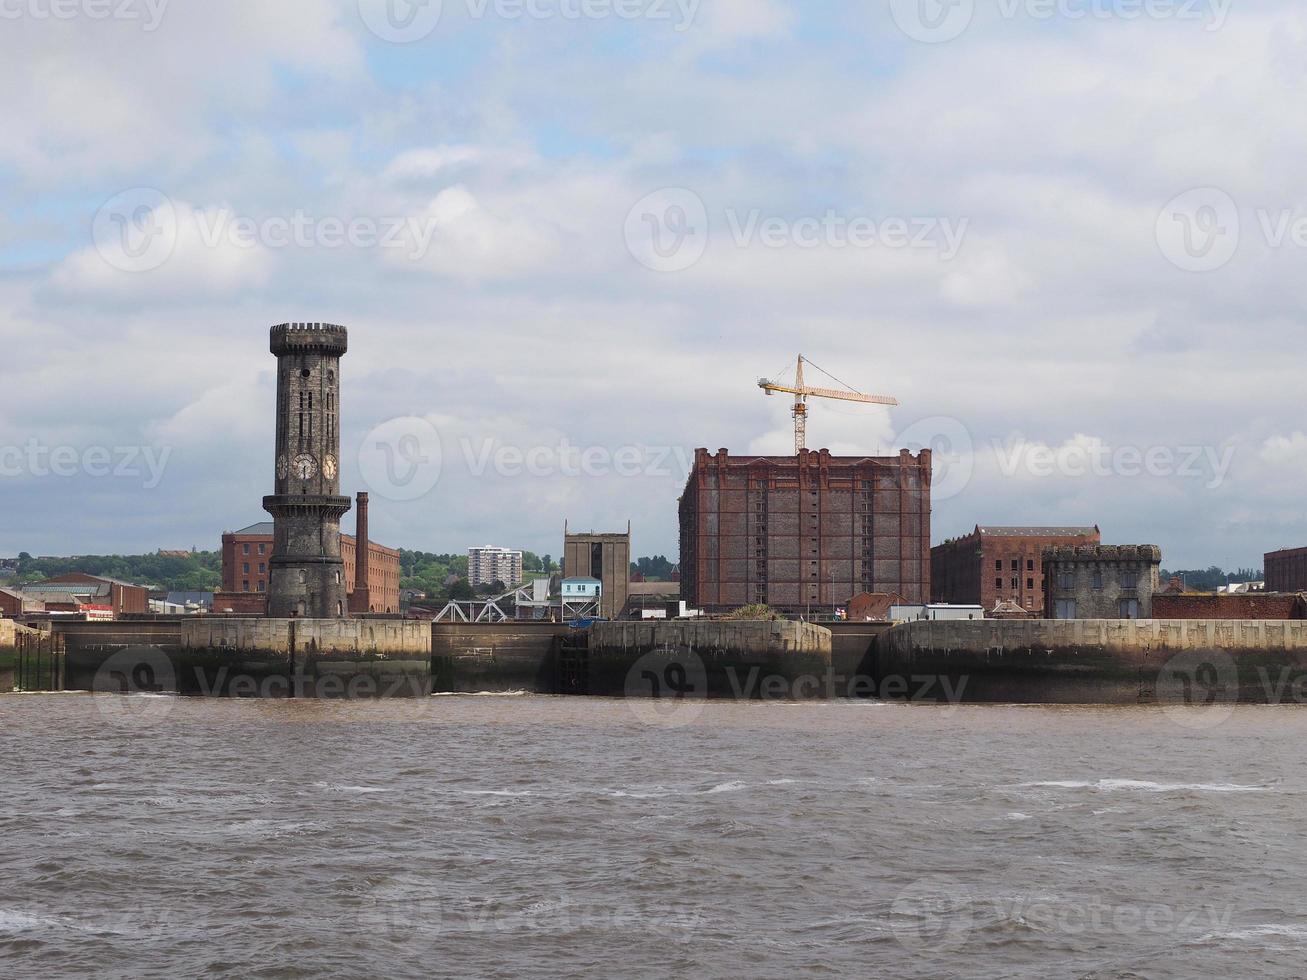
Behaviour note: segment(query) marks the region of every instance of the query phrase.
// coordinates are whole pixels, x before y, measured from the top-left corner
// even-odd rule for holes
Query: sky
[[[3,0],[0,4],[0,81],[6,94],[0,171],[0,556],[127,553],[218,545],[221,533],[259,521],[274,478],[272,324],[324,320],[349,327],[351,348],[342,363],[342,490],[370,492],[372,537],[388,545],[445,553],[487,543],[559,555],[563,528],[633,529],[635,554],[677,554],[677,503],[696,446],[742,455],[793,451],[789,403],[757,388],[805,355],[845,386],[898,398],[898,407],[813,401],[807,444],[853,455],[935,450],[934,542],[985,524],[1099,524],[1105,543],[1158,543],[1167,567],[1257,566],[1264,551],[1306,544],[1307,424],[1302,417],[1302,317],[1307,290],[1307,9],[1289,0],[374,0]]]

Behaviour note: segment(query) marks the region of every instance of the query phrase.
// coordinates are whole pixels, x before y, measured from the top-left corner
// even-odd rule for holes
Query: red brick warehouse
[[[977,525],[970,534],[948,540],[930,551],[932,602],[959,604],[979,604],[992,611],[1000,601],[1011,601],[1029,612],[1042,614],[1045,604],[1043,551],[1050,547],[1098,545],[1101,537],[1098,527],[1006,527]]]
[[[718,613],[761,601],[785,613],[831,612],[862,592],[896,592],[909,602],[927,602],[930,594],[930,504],[931,462],[929,449],[914,456],[906,450],[893,457],[833,457],[828,450],[804,450],[797,456],[731,456],[724,448],[715,455],[699,448],[680,505],[682,595],[693,607]]]

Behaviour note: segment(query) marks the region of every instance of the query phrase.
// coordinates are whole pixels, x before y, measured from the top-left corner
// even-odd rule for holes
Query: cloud
[[[26,516],[0,543],[41,553],[215,543],[222,528],[257,520],[272,448],[266,326],[283,320],[332,319],[352,327],[344,370],[346,439],[357,441],[378,422],[405,415],[440,417],[451,439],[530,449],[727,446],[734,452],[788,452],[793,434],[785,400],[762,398],[755,379],[803,351],[856,387],[897,395],[897,410],[814,404],[808,442],[853,454],[886,450],[946,419],[973,443],[965,487],[935,504],[936,538],[980,523],[1099,522],[1109,540],[1153,540],[1183,564],[1253,564],[1267,547],[1307,541],[1299,500],[1302,472],[1297,344],[1307,289],[1297,245],[1264,241],[1257,210],[1296,209],[1305,136],[1290,125],[1307,90],[1291,67],[1307,14],[1283,5],[1247,4],[1217,32],[1189,22],[1001,19],[981,5],[972,28],[947,45],[909,41],[879,5],[855,12],[776,2],[704,2],[689,30],[618,20],[538,23],[451,19],[419,44],[389,46],[368,34],[352,2],[170,4],[158,32],[86,21],[17,23],[0,41],[0,78],[12,94],[1,156],[7,264],[0,273],[0,441],[165,442],[178,448],[162,490],[143,504],[122,487],[72,483],[53,494],[34,481],[4,485],[8,510]],[[603,527],[635,520],[638,551],[674,553],[681,475],[474,477],[462,466],[421,503],[377,502],[374,519],[393,543],[446,551],[489,540],[557,553],[562,518]],[[958,253],[735,240],[729,219],[754,213],[789,227],[813,218],[946,219],[967,227]],[[1227,267],[1199,275],[1171,266],[1155,238],[1160,208],[1183,190],[1222,187],[1239,203],[1244,234]],[[1219,487],[1199,478],[1004,472],[999,452],[1013,437],[1056,463],[1102,449],[1207,447],[1236,454]],[[623,233],[633,205],[662,188],[683,188],[702,199],[709,223],[703,256],[678,273],[639,263]],[[421,248],[242,245],[201,233],[223,212],[262,223],[293,218],[416,222]],[[133,256],[95,232],[97,209],[126,188],[159,188],[178,209],[175,248],[157,268],[124,272]],[[112,229],[139,233],[152,210],[130,209]]]

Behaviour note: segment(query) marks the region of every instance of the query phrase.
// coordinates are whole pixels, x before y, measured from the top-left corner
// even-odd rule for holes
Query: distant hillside
[[[1161,574],[1161,583],[1163,587],[1171,577],[1178,577],[1183,580],[1187,588],[1194,591],[1213,592],[1219,587],[1231,583],[1240,583],[1264,580],[1263,571],[1244,568],[1229,572],[1215,566],[1206,569],[1196,570],[1177,570],[1173,571],[1162,569]]]
[[[216,551],[196,551],[183,556],[176,555],[88,556],[35,558],[25,553],[19,556],[16,576],[8,581],[20,584],[39,581],[59,575],[76,572],[109,577],[138,584],[154,586],[170,591],[212,591],[221,585],[221,554]]]

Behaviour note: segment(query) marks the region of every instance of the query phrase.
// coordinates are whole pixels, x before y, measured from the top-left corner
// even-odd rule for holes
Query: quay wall
[[[873,674],[880,690],[888,690],[891,678],[909,697],[913,691],[954,692],[961,701],[1032,703],[1152,703],[1168,697],[1221,697],[1247,703],[1268,703],[1287,690],[1307,689],[1307,621],[1259,620],[1156,620],[984,621],[924,621],[898,625],[877,638]]]
[[[557,650],[564,639],[582,637],[582,632],[561,623],[523,622],[510,621],[502,623],[464,623],[434,622],[429,625],[434,689],[439,692],[462,693],[525,691],[536,693],[555,693]]]
[[[144,690],[194,694],[250,696],[412,696],[430,693],[430,636],[426,624],[417,621],[199,618],[60,624],[66,647],[65,684],[69,690]]]
[[[587,693],[614,696],[666,696],[665,689],[682,687],[697,696],[750,698],[764,696],[769,690],[798,691],[800,678],[826,679],[832,667],[832,632],[821,625],[789,621],[688,621],[600,622],[590,626],[583,679]],[[805,689],[809,696],[820,696],[821,684]]]
[[[832,633],[832,667],[837,677],[847,679],[870,676],[874,670],[877,639],[895,625],[888,622],[846,622],[821,623]]]
[[[15,651],[17,631],[21,628],[14,620],[0,619],[0,693],[13,691],[15,679],[16,655]]]

